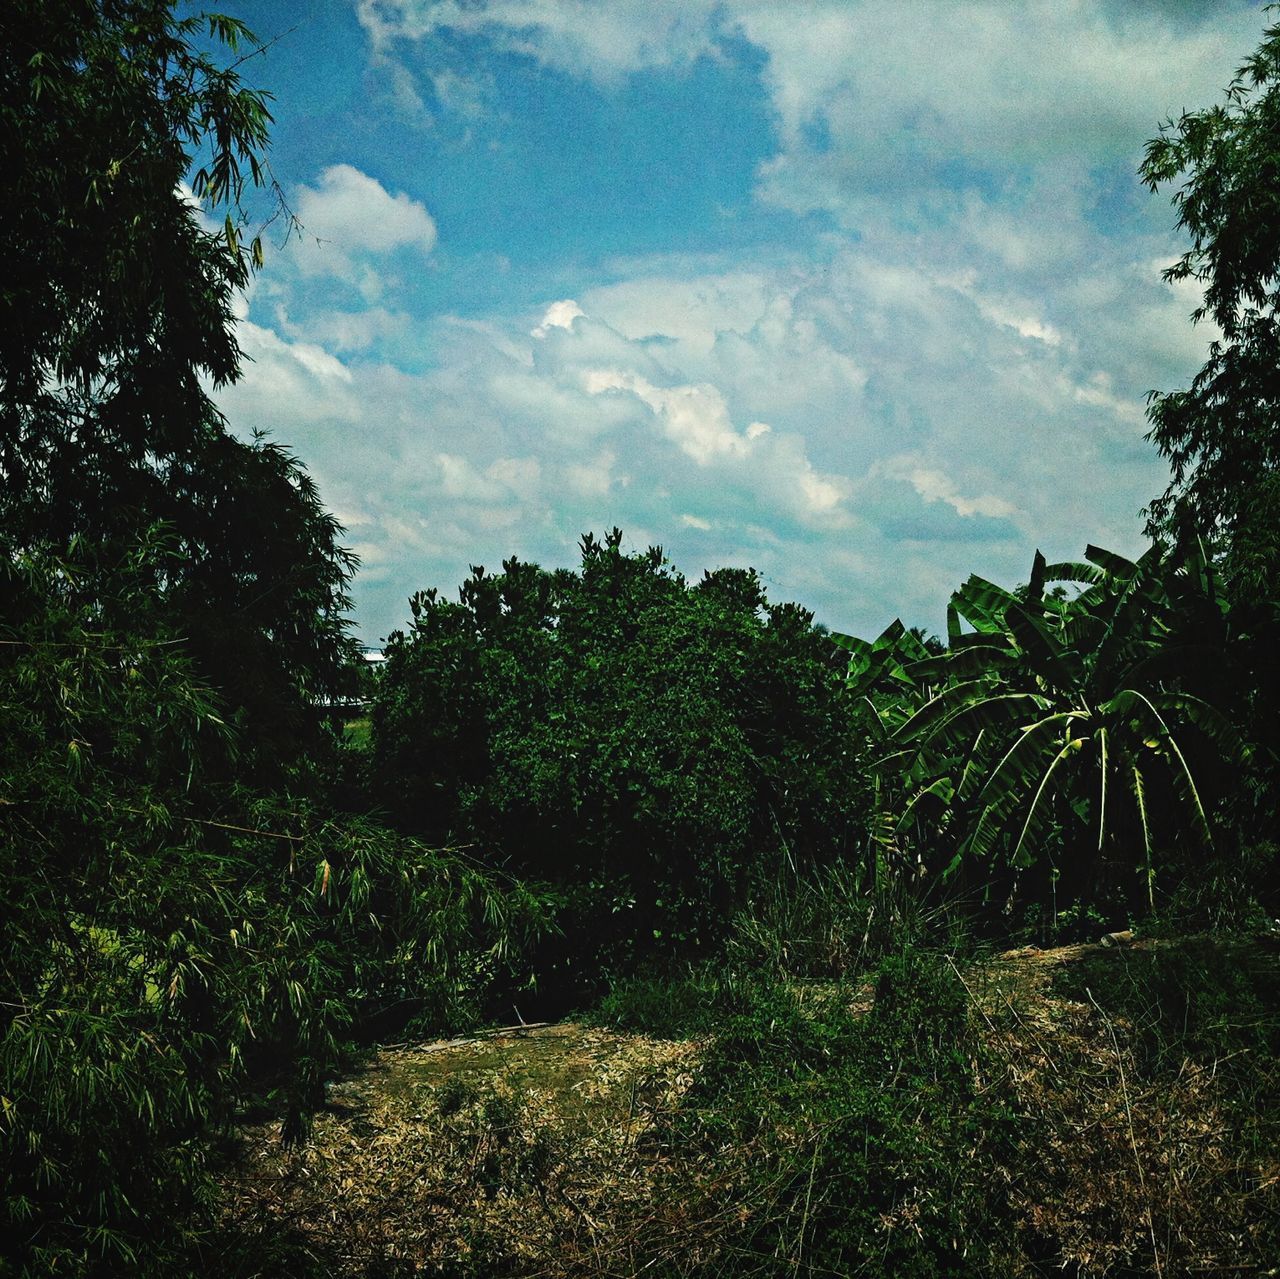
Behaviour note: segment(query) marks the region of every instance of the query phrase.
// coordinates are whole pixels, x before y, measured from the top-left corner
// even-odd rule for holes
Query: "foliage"
[[[411,631],[390,637],[373,712],[372,774],[386,806],[404,827],[436,839],[473,839],[521,875],[552,879],[566,888],[575,923],[565,931],[579,957],[604,946],[625,966],[631,945],[685,948],[711,937],[748,885],[752,869],[788,857],[798,864],[839,854],[855,836],[861,783],[849,754],[849,719],[828,643],[801,608],[768,603],[754,573],[724,569],[689,587],[656,550],[626,555],[616,529],[603,543],[585,536],[579,572],[550,572],[511,559],[497,577],[476,568],[453,604],[431,591],[415,596]]]
[[[128,0],[112,4],[18,0],[6,8],[3,39],[4,169],[28,197],[10,210],[7,231],[14,256],[2,295],[0,364],[5,390],[6,429],[15,426],[31,412],[75,405],[74,393],[103,389],[102,422],[134,448],[177,442],[199,417],[201,373],[220,385],[235,378],[239,356],[232,332],[233,293],[246,284],[257,246],[243,247],[233,221],[246,186],[264,182],[263,156],[270,120],[265,95],[243,87],[234,66],[226,69],[194,46],[201,31],[234,55],[253,38],[241,22],[220,17],[176,19],[167,0]],[[197,150],[207,146],[211,154],[194,181],[193,194],[233,219],[217,231],[203,229],[181,190]],[[24,457],[15,440],[35,444],[8,431],[7,467]],[[157,399],[164,393],[181,397],[168,406]]]
[[[235,755],[236,742],[150,593],[164,548],[143,547],[114,569],[109,597],[82,564],[8,552],[0,557],[5,623],[0,631],[0,910],[6,922],[0,956],[5,998],[0,1007],[0,1153],[9,1177],[1,1231],[6,1263],[27,1274],[97,1270],[172,1273],[210,1188],[205,1173],[209,1132],[254,1092],[286,1110],[286,1135],[299,1136],[354,1025],[396,1008],[440,1029],[470,1016],[540,910],[525,892],[498,885],[464,863],[353,819],[339,822],[294,801],[255,795],[221,781]]]
[[[1171,198],[1192,245],[1164,276],[1203,287],[1204,299],[1192,320],[1210,319],[1217,330],[1204,364],[1187,389],[1152,394],[1149,408],[1150,436],[1173,466],[1172,482],[1164,495],[1150,506],[1150,529],[1170,532],[1193,526],[1219,547],[1234,624],[1232,651],[1242,722],[1256,749],[1254,762],[1223,818],[1239,842],[1256,846],[1254,892],[1273,903],[1280,892],[1275,849],[1280,843],[1280,811],[1273,800],[1280,777],[1280,731],[1274,711],[1280,696],[1274,653],[1280,640],[1280,553],[1274,532],[1280,525],[1280,265],[1280,25],[1271,25],[1232,81],[1221,104],[1168,121],[1148,145],[1141,175],[1153,191],[1176,183]]]
[[[618,977],[588,1015],[589,1022],[623,1031],[663,1039],[691,1039],[713,1034],[727,1010],[733,1008],[740,980],[734,970],[722,970],[717,964],[699,964],[681,972],[655,967]]]
[[[158,522],[169,524],[182,558],[170,559],[154,588],[167,600],[174,629],[190,637],[200,675],[217,687],[261,765],[279,766],[317,747],[315,701],[342,688],[351,656],[344,618],[353,559],[338,543],[340,531],[297,461],[277,445],[231,438],[205,387],[235,380],[240,364],[232,305],[261,257],[260,242],[245,243],[243,197],[270,182],[265,157],[269,119],[266,94],[244,87],[236,70],[257,46],[242,23],[222,16],[175,18],[173,0],[15,0],[0,19],[0,165],[21,197],[5,214],[9,266],[0,289],[0,522],[14,545],[58,551],[74,536],[107,548],[108,558],[122,556]],[[238,57],[228,67],[196,46],[203,41]],[[188,177],[201,210],[182,189]]]
[[[1210,344],[1207,361],[1187,390],[1153,395],[1150,408],[1151,437],[1173,466],[1173,484],[1151,508],[1152,527],[1163,531],[1175,527],[1181,511],[1208,533],[1258,531],[1249,513],[1260,485],[1267,483],[1280,466],[1280,381],[1280,317],[1275,309],[1280,298],[1280,26],[1270,26],[1227,90],[1225,103],[1166,122],[1159,137],[1149,142],[1141,174],[1152,190],[1179,181],[1173,196],[1179,226],[1190,234],[1192,246],[1164,275],[1170,281],[1190,280],[1204,287],[1204,301],[1192,319],[1211,318],[1221,335]]]
[[[1234,1061],[1237,1068],[1280,1059],[1280,938],[1265,933],[1254,936],[1201,936],[1140,951],[1090,957],[1063,971],[1055,986],[1062,994],[1082,1000],[1092,998],[1129,1028],[1139,1049],[1138,1064],[1148,1075],[1163,1070],[1177,1071],[1187,1056],[1229,1075]]]
[[[1206,783],[1222,788],[1224,770],[1246,753],[1236,732],[1208,698],[1219,700],[1226,608],[1214,566],[1197,544],[1172,552],[1156,544],[1136,563],[1091,547],[1087,563],[1049,566],[1037,555],[1028,587],[1012,593],[974,576],[954,595],[948,613],[949,649],[932,658],[897,624],[872,644],[850,639],[850,687],[872,701],[872,727],[879,743],[880,857],[895,860],[897,873],[910,873],[913,861],[930,873],[990,886],[1057,907],[1080,903],[1120,911],[1151,908],[1158,863],[1170,864],[1175,852],[1212,845]],[[1044,590],[1053,581],[1076,583],[1077,594]]]
[[[995,1169],[1007,1153],[1017,1125],[998,1089],[984,1089],[979,1064],[983,1051],[970,1026],[965,993],[955,969],[941,956],[909,950],[883,961],[876,976],[871,1010],[859,1015],[839,996],[803,1007],[786,987],[768,982],[744,989],[739,1010],[722,1023],[685,1105],[672,1121],[671,1141],[684,1150],[738,1151],[737,1178],[713,1192],[740,1207],[733,1239],[700,1273],[723,1275],[849,1274],[931,1276],[1003,1273],[1010,1246],[1010,1205]]]
[[[915,884],[896,876],[876,885],[858,863],[838,862],[798,875],[786,872],[756,888],[749,903],[733,916],[724,944],[724,961],[734,969],[768,973],[780,980],[852,980],[906,946],[946,934],[950,916],[945,904],[926,909]]]

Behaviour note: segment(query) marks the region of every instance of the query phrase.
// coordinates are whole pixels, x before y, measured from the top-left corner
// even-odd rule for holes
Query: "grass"
[[[370,749],[372,738],[372,722],[369,716],[362,716],[345,721],[342,726],[342,740],[345,745],[356,750],[365,751]]]
[[[1264,1274],[1280,1253],[1280,1142],[1276,1042],[1280,960],[1274,941],[1194,938],[1111,950],[1085,945],[964,962],[944,952],[904,947],[849,983],[784,980],[768,970],[696,969],[621,982],[595,1011],[594,1020],[380,1053],[370,1070],[333,1088],[309,1149],[282,1152],[268,1127],[245,1132],[246,1155],[232,1181],[243,1265],[226,1272],[251,1275],[283,1238],[294,1253],[275,1270],[332,1274],[732,1277]]]

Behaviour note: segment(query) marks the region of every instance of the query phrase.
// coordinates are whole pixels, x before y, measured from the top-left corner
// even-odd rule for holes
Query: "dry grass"
[[[360,1274],[374,1261],[391,1272],[476,1267],[479,1274],[501,1263],[503,1273],[631,1273],[626,1222],[647,1217],[668,1157],[645,1142],[657,1115],[675,1104],[691,1082],[696,1045],[626,1036],[568,1023],[481,1038],[382,1051],[364,1072],[333,1087],[307,1148],[290,1153],[279,1144],[278,1124],[248,1128],[232,1182],[234,1213],[243,1220],[275,1220],[309,1241],[326,1260]]]
[[[242,1154],[229,1178],[234,1219],[303,1240],[328,1273],[571,1276],[686,1274],[731,1253],[740,1222],[768,1208],[769,1187],[752,1183],[750,1150],[693,1153],[669,1147],[662,1119],[684,1098],[697,1070],[699,1046],[564,1024],[469,1040],[385,1050],[363,1073],[334,1086],[307,1149],[284,1152],[272,1126],[245,1129]],[[1013,1249],[1026,1259],[1010,1273],[1099,1275],[1279,1274],[1280,1260],[1265,1253],[1280,1218],[1280,1114],[1243,1114],[1223,1087],[1225,1062],[1191,1058],[1155,1076],[1143,1066],[1136,1028],[1096,1001],[1061,994],[1059,976],[1073,966],[1126,962],[1157,943],[1139,943],[1129,954],[1088,946],[1011,953],[963,973],[984,1052],[976,1066],[982,1086],[1005,1098],[1022,1124],[1018,1154],[1002,1172],[1020,1225]]]
[[[1053,1264],[1085,1274],[1278,1274],[1280,1257],[1270,1256],[1280,1215],[1280,1115],[1271,1108],[1244,1115],[1222,1076],[1227,1060],[1197,1060],[1188,1055],[1156,1074],[1145,1068],[1137,1045],[1141,1027],[1106,1010],[1086,987],[1083,1000],[1058,993],[1056,977],[1073,964],[1098,976],[1133,963],[1135,958],[1179,943],[1148,941],[1119,952],[1092,945],[1007,955],[975,974],[975,1003],[987,1025],[986,1041],[1030,1127],[1010,1188],[1024,1220],[1029,1253],[1053,1252]],[[1265,1086],[1258,1101],[1279,1098],[1275,1061],[1252,1063]],[[1222,963],[1239,962],[1229,945],[1217,951]]]

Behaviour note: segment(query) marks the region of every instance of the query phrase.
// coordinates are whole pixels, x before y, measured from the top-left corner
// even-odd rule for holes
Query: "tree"
[[[1220,332],[1189,389],[1153,395],[1149,407],[1150,437],[1173,466],[1170,488],[1150,508],[1151,531],[1169,533],[1188,520],[1206,534],[1249,537],[1271,525],[1277,513],[1274,478],[1280,468],[1280,173],[1280,26],[1269,26],[1257,51],[1243,64],[1227,90],[1225,103],[1166,122],[1157,138],[1149,142],[1140,174],[1151,190],[1181,180],[1173,195],[1179,226],[1191,234],[1191,248],[1163,274],[1170,281],[1190,280],[1204,286],[1204,301],[1192,320],[1212,319]]]
[[[96,549],[77,542],[70,558],[0,552],[0,1069],[0,1162],[6,1177],[0,1212],[0,1273],[7,1275],[164,1275],[221,1272],[224,1260],[198,1265],[185,1250],[206,1236],[214,1187],[208,1170],[211,1128],[228,1120],[250,1095],[278,1101],[290,1135],[300,1135],[352,1024],[401,1026],[411,1013],[436,1032],[471,1021],[540,909],[518,886],[492,883],[473,867],[372,825],[225,781],[237,742],[156,601],[153,585],[163,545],[138,548],[114,566],[110,598],[97,589],[98,566],[79,557]]]
[[[278,444],[233,439],[203,388],[239,371],[230,303],[259,255],[241,236],[240,194],[265,178],[266,101],[195,46],[202,38],[234,54],[249,37],[241,25],[223,17],[178,21],[163,0],[13,0],[0,15],[0,163],[19,197],[6,201],[6,269],[0,279],[0,919],[0,1167],[0,1272],[19,1276],[200,1273],[226,1266],[190,1254],[210,1233],[209,1137],[251,1097],[279,1102],[289,1136],[300,1135],[353,1022],[420,1014],[440,1029],[477,1009],[538,906],[517,887],[495,885],[471,867],[356,818],[335,819],[297,794],[295,760],[318,718],[317,700],[342,676],[349,557],[305,470]],[[220,232],[207,231],[178,184],[195,168],[194,190],[227,216]],[[283,773],[290,795],[267,789]]]
[[[872,699],[878,742],[883,844],[893,853],[908,852],[936,874],[998,889],[996,899],[1045,897],[1047,903],[1096,905],[1115,910],[1151,908],[1157,869],[1170,866],[1176,852],[1211,847],[1209,781],[1219,793],[1225,770],[1246,754],[1234,730],[1214,707],[1226,633],[1225,605],[1212,563],[1201,549],[1171,554],[1157,544],[1138,563],[1090,546],[1087,563],[1048,565],[1037,555],[1029,584],[1013,593],[974,576],[954,594],[948,612],[949,649],[934,657],[898,623],[872,644],[848,639],[851,689]],[[1053,582],[1076,584],[1078,594],[1044,588]]]
[[[1246,733],[1255,746],[1252,768],[1233,798],[1229,817],[1243,848],[1256,850],[1251,880],[1263,897],[1280,889],[1275,877],[1280,861],[1280,812],[1274,798],[1280,778],[1280,724],[1274,712],[1280,697],[1280,673],[1274,658],[1280,635],[1280,361],[1280,26],[1272,24],[1232,81],[1221,104],[1168,122],[1149,144],[1141,175],[1152,189],[1178,181],[1173,197],[1180,226],[1191,235],[1191,247],[1165,274],[1170,280],[1192,280],[1204,287],[1204,302],[1192,319],[1212,318],[1221,335],[1210,344],[1207,360],[1187,389],[1152,396],[1149,408],[1150,436],[1172,464],[1172,481],[1166,493],[1151,505],[1149,528],[1177,538],[1194,529],[1213,540],[1231,602],[1232,635],[1229,656]]]
[[[220,15],[176,19],[173,0],[13,0],[0,16],[0,167],[15,198],[6,201],[6,268],[0,283],[0,524],[16,548],[59,550],[76,536],[101,547],[108,566],[164,523],[173,549],[153,583],[200,664],[267,759],[310,745],[311,705],[340,684],[347,659],[346,588],[354,562],[299,463],[278,445],[232,438],[205,389],[236,379],[240,366],[232,303],[262,255],[259,240],[247,237],[244,201],[253,188],[272,184],[264,159],[270,121],[267,95],[243,86],[237,69],[257,46],[244,24]],[[223,221],[209,230],[182,185],[190,178],[193,198]],[[236,59],[226,66],[196,46],[204,37]]]
[[[627,555],[616,529],[603,539],[583,537],[579,570],[552,572],[509,559],[497,575],[475,568],[453,603],[432,590],[414,597],[411,630],[391,637],[373,713],[373,774],[384,802],[405,828],[431,838],[470,839],[518,874],[555,882],[582,907],[568,941],[577,953],[624,961],[637,948],[679,949],[710,940],[756,875],[839,855],[857,831],[863,782],[847,752],[850,723],[830,645],[803,609],[768,602],[753,571],[721,570],[690,586],[657,549]]]

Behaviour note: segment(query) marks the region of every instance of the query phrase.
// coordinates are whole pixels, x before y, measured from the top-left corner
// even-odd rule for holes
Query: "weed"
[[[983,1090],[979,1076],[980,1046],[970,1030],[965,994],[954,971],[941,957],[911,950],[885,962],[876,975],[874,1004],[866,1014],[857,1011],[846,989],[839,998],[803,1007],[795,993],[776,982],[742,986],[740,1008],[719,1030],[671,1139],[706,1151],[736,1151],[733,1193],[739,1228],[698,1272],[720,1275],[979,1275],[1001,1270],[1000,1241],[1009,1239],[1010,1206],[993,1168],[1011,1140],[1015,1119],[997,1092]]]

